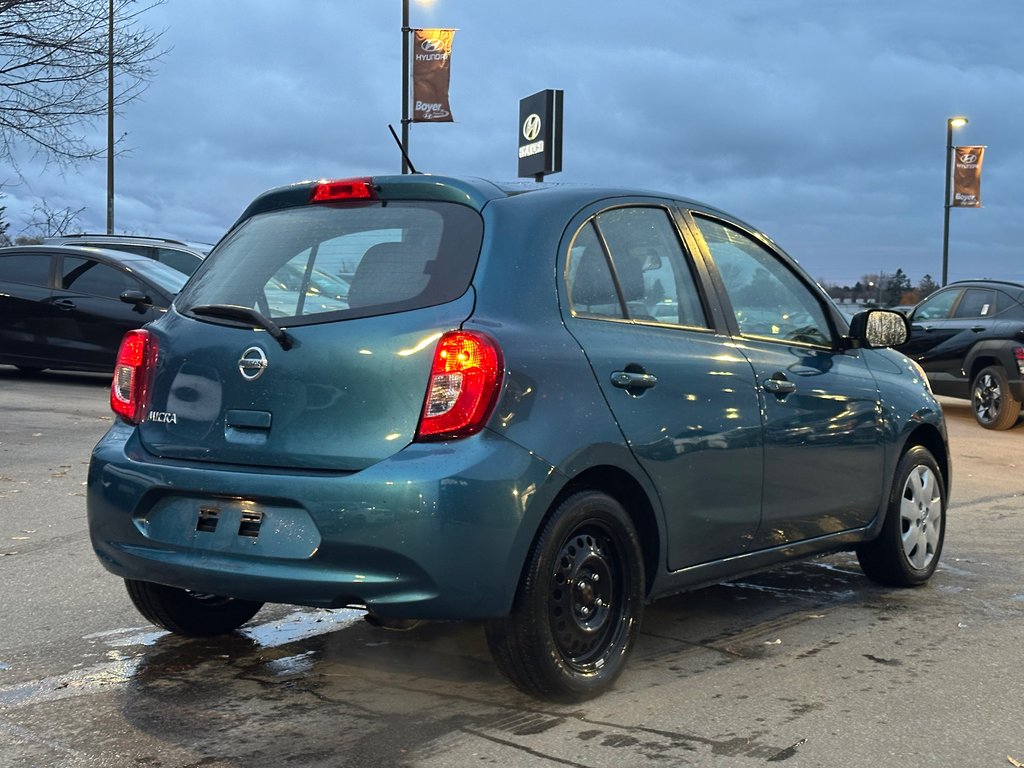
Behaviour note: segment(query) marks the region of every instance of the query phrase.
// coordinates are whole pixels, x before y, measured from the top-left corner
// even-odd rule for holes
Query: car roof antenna
[[[388,128],[396,142],[403,157],[408,167],[413,174],[418,173],[407,153],[401,141],[392,125],[388,123]]]

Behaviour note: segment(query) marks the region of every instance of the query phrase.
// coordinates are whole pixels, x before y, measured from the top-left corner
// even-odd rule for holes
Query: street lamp
[[[944,220],[942,268],[941,285],[947,285],[948,267],[949,212],[950,206],[953,146],[952,141],[953,129],[961,127],[968,123],[968,118],[961,116],[955,116],[947,119],[947,130],[945,176]]]

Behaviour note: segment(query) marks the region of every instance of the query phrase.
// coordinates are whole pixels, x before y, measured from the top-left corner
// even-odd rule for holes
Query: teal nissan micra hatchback
[[[897,313],[873,311],[846,321],[808,275],[761,233],[719,210],[677,197],[636,191],[411,175],[304,183],[272,190],[254,201],[186,285],[165,317],[124,337],[110,396],[117,420],[93,452],[87,489],[91,540],[104,567],[125,580],[130,598],[147,619],[181,635],[227,634],[253,617],[265,601],[324,607],[359,606],[384,625],[419,619],[483,620],[496,663],[514,684],[533,695],[571,701],[597,695],[622,673],[648,600],[811,555],[854,548],[867,575],[888,585],[920,585],[935,571],[942,547],[950,470],[943,416],[917,364],[886,347],[906,341],[906,320]]]

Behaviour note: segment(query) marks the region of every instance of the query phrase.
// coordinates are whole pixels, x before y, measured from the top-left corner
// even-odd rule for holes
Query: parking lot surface
[[[1024,424],[997,434],[976,425],[965,403],[944,399],[954,460],[954,477],[945,552],[935,578],[917,590],[879,588],[863,576],[853,555],[836,555],[660,601],[648,606],[637,652],[613,691],[591,702],[570,706],[547,705],[519,694],[494,669],[478,625],[434,623],[404,633],[373,628],[356,612],[267,607],[238,636],[200,641],[178,638],[141,623],[118,580],[103,571],[92,553],[85,528],[84,485],[90,448],[110,424],[105,377],[47,373],[29,379],[0,366],[0,766],[140,766],[225,768],[258,765],[337,766],[730,766],[1009,765],[1008,756],[1024,761],[1024,727],[1019,716],[1024,684],[1019,668],[1024,592],[1021,452]]]

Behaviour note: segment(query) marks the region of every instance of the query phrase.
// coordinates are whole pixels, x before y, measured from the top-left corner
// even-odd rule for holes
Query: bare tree
[[[27,223],[25,230],[26,235],[26,239],[42,241],[41,238],[66,235],[81,230],[78,221],[78,216],[84,211],[85,207],[74,210],[69,207],[58,209],[52,209],[44,198],[34,205],[32,216]]]
[[[0,158],[16,168],[15,148],[21,146],[62,166],[102,154],[106,148],[91,146],[83,135],[90,123],[107,115],[108,46],[112,38],[112,60],[116,75],[115,108],[123,106],[141,94],[153,74],[153,65],[163,52],[157,48],[162,33],[147,29],[140,21],[143,13],[164,0],[0,0]],[[115,21],[113,37],[108,34],[108,19],[112,7]]]

